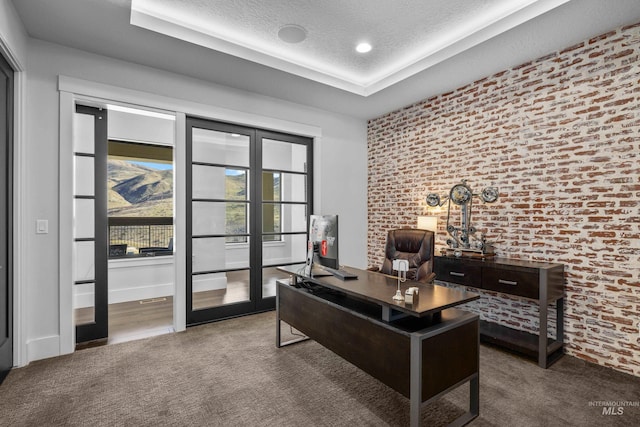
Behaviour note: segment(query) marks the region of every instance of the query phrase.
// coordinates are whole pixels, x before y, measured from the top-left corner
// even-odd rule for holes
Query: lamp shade
[[[419,216],[418,219],[417,223],[417,227],[418,229],[427,230],[433,231],[435,233],[437,230],[437,226],[438,218],[434,216]]]

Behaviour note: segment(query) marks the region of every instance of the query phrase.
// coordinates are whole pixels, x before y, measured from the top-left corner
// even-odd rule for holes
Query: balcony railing
[[[109,236],[110,258],[115,258],[130,255],[142,255],[146,256],[153,255],[163,255],[170,254],[172,250],[171,245],[173,234],[173,217],[109,217]]]

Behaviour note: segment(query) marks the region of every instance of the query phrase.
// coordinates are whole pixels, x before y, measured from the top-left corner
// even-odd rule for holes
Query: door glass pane
[[[249,205],[245,203],[226,203],[226,215],[225,234],[231,235],[246,234],[248,231],[248,223],[249,217],[248,213]],[[226,236],[226,243],[248,243],[247,236]]]
[[[224,237],[217,237],[215,238],[196,238],[192,239],[192,273],[206,272],[230,269],[249,268],[249,244],[227,244]]]
[[[263,223],[263,228],[262,226],[263,233],[278,233],[282,232],[282,206],[279,204],[270,203],[266,203],[262,205]],[[269,236],[265,236],[265,239],[269,240]],[[275,236],[271,236],[272,238]]]
[[[283,204],[281,207],[281,227],[283,232],[306,232],[307,226],[307,208],[306,204]]]
[[[307,202],[306,179],[306,175],[282,173],[281,176],[281,200],[285,201],[302,202]]]
[[[73,287],[73,295],[74,317],[75,325],[89,324],[95,322],[95,297],[94,295],[95,283],[84,283],[82,284],[75,284]]]
[[[228,234],[247,234],[248,208],[248,203],[210,202],[193,202],[192,207],[192,234],[195,236]],[[226,242],[246,242],[246,236],[228,237]]]
[[[93,241],[83,241],[81,242],[75,242],[74,246],[76,263],[74,275],[74,281],[78,281],[95,280],[95,272],[94,249],[95,245]]]
[[[250,140],[249,136],[197,128],[192,128],[192,155],[193,161],[206,163],[230,165],[249,167],[249,144]]]
[[[305,145],[298,144],[268,139],[263,139],[263,168],[285,171],[300,172],[306,172],[307,150]]]
[[[95,230],[94,200],[90,199],[74,199],[74,219],[75,229],[74,234],[75,238],[94,238]]]
[[[295,234],[291,235],[276,235],[277,243],[266,239],[263,240],[263,265],[279,265],[295,263],[299,262],[304,263],[306,259],[307,243],[307,239],[306,234]],[[272,236],[264,236],[264,238]]]
[[[242,169],[197,165],[193,165],[192,174],[192,198],[197,199],[238,200],[248,200],[249,188],[249,184],[248,171]]]
[[[295,232],[305,232],[307,224],[306,219],[306,212],[307,214],[306,204],[289,204],[267,203],[263,203],[262,207],[263,219],[263,225],[262,229],[264,233]]]
[[[95,132],[94,116],[86,114],[74,114],[73,121],[73,148],[74,152],[89,154],[93,154],[95,150],[94,146]]]
[[[217,307],[230,304],[250,301],[249,283],[250,273],[248,269],[246,270],[224,272],[200,275],[194,275],[192,283],[192,306],[193,310],[198,310],[208,308]]]
[[[262,289],[262,298],[275,297],[276,282],[277,280],[288,281],[290,280],[289,275],[279,270],[275,267],[268,267],[263,269],[263,276]]]
[[[263,172],[263,181],[262,185],[263,189],[262,194],[262,200],[267,201],[278,201],[282,200],[281,195],[281,173],[277,172]]]
[[[93,196],[95,191],[94,182],[94,157],[79,156],[75,156],[75,171],[74,178],[75,186],[74,195]]]

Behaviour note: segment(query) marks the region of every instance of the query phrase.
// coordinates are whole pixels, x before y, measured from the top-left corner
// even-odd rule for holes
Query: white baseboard
[[[132,288],[109,290],[109,304],[119,303],[123,302],[134,301],[171,296],[174,294],[174,283],[164,283],[155,285],[143,286]]]
[[[61,354],[60,347],[60,335],[55,335],[31,340],[27,342],[27,363],[37,360],[58,356]]]
[[[109,290],[108,299],[109,304],[163,297],[168,296],[173,296],[174,292],[174,283],[166,283],[156,285],[142,286],[113,290]],[[92,307],[94,303],[94,296],[93,291],[74,294],[74,308]]]
[[[109,291],[109,304],[149,299],[170,296],[174,295],[174,283],[161,284],[120,289]],[[194,277],[193,284],[193,292],[199,292],[211,290],[218,290],[225,289],[227,285],[226,277],[223,274],[221,277],[201,279]],[[74,308],[92,307],[94,303],[94,295],[92,291],[81,293],[74,294]]]
[[[226,289],[227,283],[226,275],[222,274],[221,273],[220,277],[216,277],[212,278],[206,275],[202,276],[203,278],[197,276],[193,276],[192,287],[193,292],[199,292],[213,290],[217,290]]]

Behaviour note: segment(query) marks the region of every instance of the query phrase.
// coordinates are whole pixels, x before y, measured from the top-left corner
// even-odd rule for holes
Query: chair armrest
[[[426,283],[433,283],[436,277],[436,274],[433,272],[431,272],[427,277],[419,281]]]

